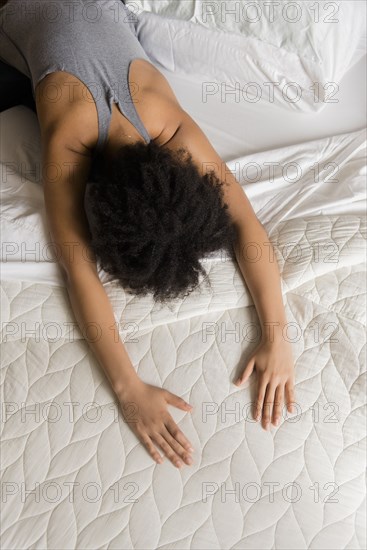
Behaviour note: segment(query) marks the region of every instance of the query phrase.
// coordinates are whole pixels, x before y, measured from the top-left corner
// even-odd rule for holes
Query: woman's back
[[[47,75],[62,71],[74,77],[65,82],[66,75],[63,76],[63,82],[67,87],[70,99],[75,98],[78,82],[87,86],[91,100],[95,102],[98,114],[98,135],[97,150],[102,150],[106,142],[113,109],[113,102],[117,103],[121,112],[133,125],[148,144],[151,138],[135,108],[132,96],[138,90],[129,87],[129,71],[131,62],[136,59],[150,60],[137,39],[130,13],[121,1],[99,0],[93,3],[89,0],[77,0],[70,2],[43,0],[34,4],[24,0],[10,0],[0,11],[1,24],[0,39],[0,59],[16,68],[31,79],[33,94],[36,98],[36,87]],[[53,79],[47,90],[48,100],[56,104],[60,92]]]

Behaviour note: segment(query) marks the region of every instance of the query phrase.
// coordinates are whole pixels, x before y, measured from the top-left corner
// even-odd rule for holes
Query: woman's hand
[[[262,422],[263,428],[269,430],[271,421],[276,427],[279,423],[282,412],[283,402],[285,400],[289,413],[293,412],[294,392],[294,365],[290,343],[280,337],[271,341],[263,339],[252,354],[241,376],[234,384],[238,386],[244,383],[249,377],[255,368],[257,372],[257,397],[255,401],[253,414],[255,420],[259,420],[262,410]]]
[[[121,407],[124,419],[138,438],[144,445],[154,460],[158,463],[162,463],[163,459],[154,445],[155,443],[178,469],[183,466],[183,461],[189,465],[193,462],[190,453],[194,451],[190,443],[176,424],[167,410],[167,405],[169,404],[188,412],[192,410],[192,406],[179,397],[166,390],[145,383],[137,378],[132,384],[125,388],[122,394],[117,394]]]

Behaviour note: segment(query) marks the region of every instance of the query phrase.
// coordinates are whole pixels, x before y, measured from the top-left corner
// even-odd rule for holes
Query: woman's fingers
[[[294,389],[293,380],[287,381],[287,382],[285,386],[285,391],[286,397],[287,409],[290,413],[294,412],[294,404],[293,406],[294,400]]]
[[[160,464],[163,462],[163,458],[159,453],[156,448],[153,444],[151,439],[147,433],[139,430],[136,430],[135,432],[138,438],[141,442],[144,445],[151,456],[156,462]]]
[[[171,444],[169,444],[163,436],[157,433],[152,434],[149,436],[147,432],[137,429],[135,432],[138,438],[143,444],[146,448],[151,457],[158,463],[160,464],[163,462],[163,458],[158,451],[152,441],[160,447],[165,455],[167,456],[176,467],[181,467],[183,464],[179,454],[181,448],[181,454],[184,454],[185,452],[180,445],[176,443],[178,452],[175,451]],[[166,429],[164,434],[168,433]],[[176,444],[171,441],[174,445]]]
[[[254,406],[254,417],[257,421],[261,418],[261,414],[263,407],[267,384],[267,380],[260,374],[259,373],[258,382],[257,393],[257,397]]]
[[[151,436],[153,440],[162,450],[167,457],[175,466],[179,468],[183,466],[183,463],[179,456],[172,448],[160,433],[156,433]]]
[[[182,410],[186,411],[190,411],[193,407],[183,399],[167,390],[165,390],[166,401],[171,405],[181,409]]]
[[[183,433],[174,421],[172,417],[169,415],[165,422],[165,425],[167,429],[174,439],[175,438],[188,452],[192,452],[194,451],[193,447],[190,442]]]
[[[170,404],[188,412],[193,408],[181,398],[168,391],[139,381],[124,393],[120,400],[120,404],[124,419],[156,462],[161,463],[163,458],[154,445],[158,445],[166,456],[178,467],[183,466],[183,462],[192,463],[190,454],[193,450],[191,444],[180,430],[167,410],[167,405]]]
[[[268,383],[264,399],[263,414],[262,418],[263,422],[263,427],[267,430],[269,429],[272,416],[274,400],[274,396],[276,387],[272,382]]]
[[[190,453],[184,449],[182,445],[173,437],[172,436],[169,431],[165,428],[165,430],[161,432],[161,434],[167,442],[176,453],[178,455],[179,455],[182,460],[188,464],[192,464],[192,459]]]
[[[233,383],[237,386],[239,386],[246,382],[249,377],[252,373],[254,369],[255,363],[255,356],[253,356],[248,362],[241,376]]]
[[[277,385],[275,383],[260,376],[258,384],[258,394],[255,403],[255,409],[254,416],[255,420],[259,420],[261,414],[262,420],[262,424],[265,429],[269,429],[270,422],[277,426],[279,424],[282,413],[284,402],[287,404],[287,408],[290,413],[294,411],[294,394],[293,381],[288,381],[285,386],[281,383]]]
[[[282,384],[280,384],[276,389],[275,394],[275,398],[273,410],[273,418],[272,422],[273,422],[275,426],[278,426],[279,424],[282,411],[284,396],[284,388]]]

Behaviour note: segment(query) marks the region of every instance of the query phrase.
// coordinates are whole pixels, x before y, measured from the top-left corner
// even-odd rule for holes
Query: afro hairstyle
[[[188,150],[184,148],[172,150],[151,142],[147,144],[140,142],[122,146],[108,163],[101,155],[95,156],[92,169],[92,178],[88,183],[88,200],[86,208],[91,236],[91,248],[104,271],[111,276],[111,280],[117,280],[128,293],[143,296],[151,293],[156,302],[166,303],[171,300],[185,297],[198,286],[200,274],[210,284],[208,276],[200,261],[213,251],[224,250],[234,259],[233,244],[236,234],[235,228],[223,198],[222,183],[213,171],[201,175]]]

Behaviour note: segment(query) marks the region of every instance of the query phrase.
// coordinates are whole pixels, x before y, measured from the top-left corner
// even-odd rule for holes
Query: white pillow
[[[299,111],[320,111],[327,102],[338,102],[338,84],[344,75],[366,52],[366,3],[362,0],[315,1],[291,2],[287,0],[266,1],[262,0],[245,1],[241,0],[186,0],[182,1],[158,0],[125,0],[126,4],[132,15],[139,40],[150,58],[168,70],[199,76],[209,80],[203,91],[225,95],[229,87],[237,89],[239,101],[258,101],[262,98]]]

